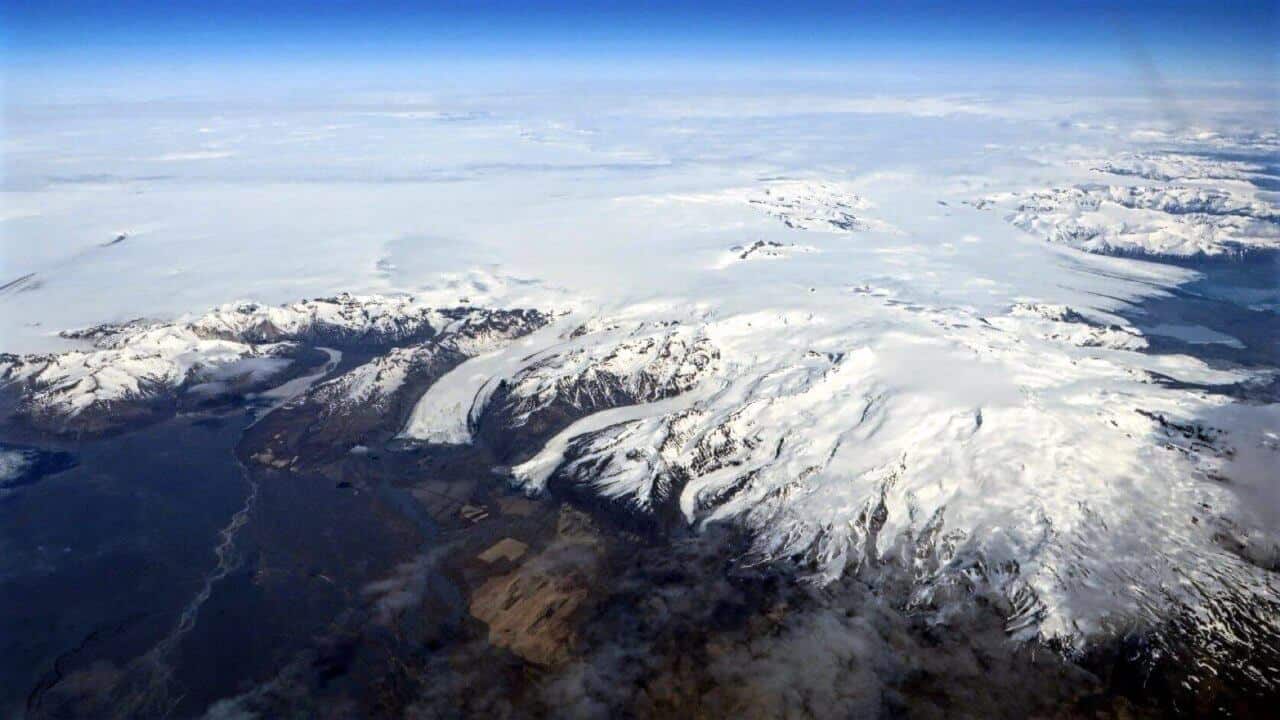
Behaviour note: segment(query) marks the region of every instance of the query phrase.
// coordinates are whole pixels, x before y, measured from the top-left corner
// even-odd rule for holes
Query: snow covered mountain
[[[1095,253],[1184,260],[1207,259],[1236,259],[1280,250],[1280,209],[1259,190],[1269,177],[1266,165],[1236,160],[1214,160],[1196,154],[1129,154],[1092,164],[1097,173],[1162,182],[1158,185],[1112,185],[1092,183],[1030,191],[992,194],[973,203],[976,208],[998,208],[1010,223],[1048,241]]]
[[[633,404],[668,397],[655,382],[647,393],[623,392],[614,370],[603,388],[590,373],[567,374],[557,362],[530,366],[482,416],[481,425],[501,423],[489,436],[520,430],[528,416],[506,408],[555,408],[562,432],[513,472],[524,488],[598,497],[618,509],[660,524],[673,516],[692,525],[731,520],[753,529],[761,558],[800,558],[818,577],[833,578],[863,563],[901,562],[914,569],[922,599],[954,583],[987,587],[1011,602],[1010,629],[1070,639],[1100,632],[1121,616],[1155,621],[1172,606],[1258,593],[1271,598],[1266,571],[1218,546],[1221,521],[1192,521],[1230,506],[1232,501],[1204,480],[1238,444],[1262,447],[1264,423],[1226,438],[1215,433],[1187,443],[1172,428],[1196,427],[1195,415],[1222,403],[1199,393],[1166,389],[1155,383],[1155,372],[1176,372],[1183,380],[1221,382],[1231,379],[1192,362],[1154,363],[1134,353],[1144,342],[1134,329],[1093,322],[1065,308],[1019,305],[1000,317],[982,317],[952,308],[898,309],[881,304],[878,311],[897,315],[892,334],[826,317],[759,314],[715,319],[703,325],[707,362],[693,375],[682,352],[635,359],[624,378],[688,377],[687,392],[663,403]],[[631,355],[631,339],[611,339],[602,347],[573,354],[610,358]],[[1182,521],[1133,517],[1134,503],[1167,508]],[[1162,548],[1156,565],[1123,549],[1135,542]],[[1195,582],[1173,593],[1170,573],[1189,573]],[[1112,573],[1129,579],[1123,585],[1085,580]],[[920,377],[923,366],[946,366],[946,376]],[[1219,558],[1211,571],[1195,559],[1205,552]],[[864,294],[849,301],[873,307],[884,301]],[[1154,605],[1149,595],[1162,587],[1168,596]],[[548,433],[547,420],[539,421],[539,437]]]
[[[837,184],[822,182],[790,181],[773,181],[764,184],[761,188],[751,190],[742,195],[746,202],[777,219],[790,228],[831,232],[851,232],[869,229],[874,226],[874,222],[861,217],[863,211],[873,206],[869,202]]]
[[[175,410],[179,393],[200,395],[261,389],[294,362],[298,348],[288,343],[254,344],[201,335],[186,325],[138,325],[95,328],[92,332],[75,334],[94,339],[92,348],[55,355],[0,356],[0,380],[21,392],[18,412],[34,426],[71,432],[104,430]]]
[[[1169,153],[1122,153],[1115,157],[1106,159],[1096,164],[1095,169],[1099,172],[1119,176],[1129,176],[1158,181],[1201,180],[1239,180],[1257,182],[1264,180],[1267,175],[1267,166],[1259,162],[1225,159],[1215,159],[1205,154]]]
[[[1274,206],[1227,191],[1185,187],[1146,187],[1082,185],[1076,187],[988,196],[984,205],[1006,209],[1009,223],[1049,241],[1087,251],[1106,254],[1185,258],[1241,257],[1260,250],[1273,251],[1280,248],[1280,221]]]
[[[785,228],[827,233],[853,233],[869,231],[892,232],[892,226],[873,215],[875,204],[856,193],[855,189],[844,183],[815,179],[790,179],[768,178],[747,186],[730,188],[711,193],[668,194],[645,197],[646,201],[659,204],[672,203],[699,205],[744,205],[780,222]]]
[[[536,311],[494,311],[464,307],[440,309],[424,306],[411,297],[357,296],[345,294],[275,307],[243,302],[225,305],[186,322],[103,325],[62,334],[69,339],[87,341],[91,348],[58,354],[0,356],[0,382],[19,393],[18,414],[37,427],[67,432],[97,432],[173,411],[183,403],[205,403],[275,387],[315,364],[315,348],[379,350],[432,342],[425,355],[448,353],[455,362],[540,326],[546,319]],[[408,348],[380,359],[381,366],[362,369],[334,394],[334,402],[353,397],[367,403],[385,398],[421,358]]]

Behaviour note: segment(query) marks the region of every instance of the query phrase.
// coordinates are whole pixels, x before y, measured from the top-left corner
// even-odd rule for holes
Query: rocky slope
[[[543,326],[550,317],[534,310],[473,310],[443,312],[455,319],[429,339],[385,351],[325,382],[319,383],[270,415],[259,434],[268,436],[257,459],[266,465],[293,464],[295,459],[306,466],[322,465],[353,450],[384,444],[403,426],[419,398],[442,377],[469,358],[496,349]]]
[[[552,436],[576,420],[610,408],[647,403],[678,395],[693,388],[714,366],[720,352],[697,328],[665,322],[657,322],[594,331],[586,324],[573,333],[575,342],[566,349],[535,361],[512,378],[501,382],[477,419],[478,434],[502,458],[528,456]]]

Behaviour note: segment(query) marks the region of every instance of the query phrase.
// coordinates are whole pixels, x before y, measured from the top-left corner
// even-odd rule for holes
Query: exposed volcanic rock
[[[781,252],[780,248],[789,247],[775,241],[767,241],[759,240],[746,247],[740,246],[735,246],[730,250],[739,253],[739,259],[748,259],[753,256],[766,257],[781,257]]]
[[[804,254],[818,252],[814,246],[791,243],[783,243],[775,241],[758,240],[750,244],[734,246],[721,256],[715,267],[720,268],[725,268],[740,262],[764,260],[782,260],[790,258],[798,254]]]
[[[501,458],[525,457],[538,449],[546,440],[577,419],[609,408],[651,402],[675,396],[694,388],[711,370],[720,354],[711,342],[696,330],[680,326],[668,327],[644,325],[618,339],[614,337],[598,338],[581,334],[579,343],[569,349],[540,359],[497,387],[478,420],[479,435]]]

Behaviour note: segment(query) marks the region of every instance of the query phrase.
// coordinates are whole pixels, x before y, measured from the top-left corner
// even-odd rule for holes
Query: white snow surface
[[[1273,198],[1251,182],[1265,167],[1186,160],[1202,151],[1274,152],[1275,129],[1176,127],[1133,114],[1136,103],[964,100],[829,97],[790,106],[765,98],[597,106],[411,106],[252,117],[173,113],[150,133],[80,136],[75,114],[13,125],[13,168],[1,217],[6,282],[32,276],[0,294],[5,350],[28,352],[68,348],[56,330],[142,316],[192,319],[130,327],[53,359],[6,360],[10,377],[46,376],[49,401],[76,407],[249,360],[270,360],[269,345],[314,327],[408,332],[449,306],[532,307],[564,315],[548,330],[462,364],[423,395],[405,436],[460,443],[496,380],[507,379],[528,411],[607,375],[642,393],[658,379],[674,396],[588,415],[560,433],[513,473],[530,493],[585,458],[610,460],[590,481],[601,494],[644,510],[671,487],[688,523],[735,522],[752,530],[761,559],[811,558],[817,582],[876,558],[910,565],[921,601],[955,585],[991,587],[1011,599],[1011,633],[1083,642],[1190,607],[1212,628],[1219,601],[1280,600],[1273,576],[1250,560],[1280,548],[1277,409],[1154,380],[1158,376],[1200,385],[1265,382],[1266,371],[1214,368],[1190,356],[1145,354],[1146,339],[1115,311],[1197,277],[1193,271],[1091,252],[1218,256],[1277,244]],[[346,397],[379,398],[398,382],[393,355],[351,375]],[[722,262],[726,249],[762,240],[805,249],[768,262]],[[225,157],[133,163],[128,177],[101,159],[225,151]],[[348,290],[365,299],[350,305],[273,305]],[[1205,101],[1194,122],[1213,126],[1224,105]],[[265,302],[190,315],[246,295]],[[1227,535],[1248,549],[1242,556],[1220,542]],[[1204,427],[1204,441],[1173,427]],[[129,239],[102,248],[119,231]]]

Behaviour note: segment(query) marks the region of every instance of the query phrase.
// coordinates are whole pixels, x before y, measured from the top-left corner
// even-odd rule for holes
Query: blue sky
[[[252,84],[251,69],[262,69],[265,84],[274,73],[313,80],[389,72],[413,77],[416,70],[435,78],[505,72],[650,73],[723,75],[737,69],[750,75],[863,72],[886,77],[939,74],[945,78],[1096,78],[1143,75],[1154,69],[1171,79],[1274,85],[1280,18],[1276,2],[1046,3],[984,2],[947,3],[771,2],[390,2],[242,2],[16,0],[4,4],[3,39],[8,79],[25,89],[78,82],[90,86],[99,75],[165,84],[185,75],[233,73]]]

